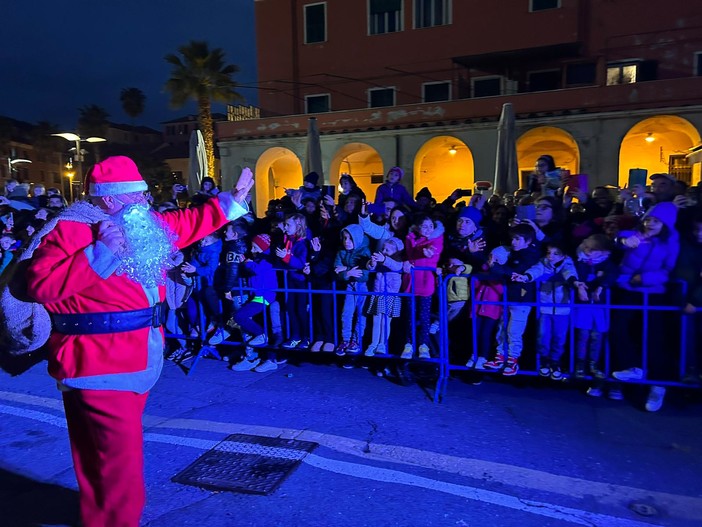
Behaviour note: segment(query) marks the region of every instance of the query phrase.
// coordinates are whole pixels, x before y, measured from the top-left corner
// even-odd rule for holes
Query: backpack
[[[108,219],[107,215],[99,209],[85,202],[77,202],[49,221],[33,236],[28,245],[17,258],[12,261],[0,278],[0,352],[13,356],[25,355],[39,349],[48,341],[51,331],[51,322],[49,314],[43,305],[32,300],[27,294],[26,274],[31,258],[44,236],[53,230],[59,221],[65,220],[91,224]]]

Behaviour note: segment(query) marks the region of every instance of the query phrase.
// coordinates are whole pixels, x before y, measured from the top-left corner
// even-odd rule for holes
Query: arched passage
[[[256,211],[258,215],[262,216],[267,207],[268,202],[272,199],[283,197],[285,189],[301,187],[303,180],[301,160],[290,150],[282,147],[274,147],[265,151],[258,159],[255,169],[255,195]]]
[[[569,133],[559,128],[544,126],[529,130],[517,139],[517,157],[520,176],[520,187],[525,189],[528,177],[534,170],[536,161],[541,155],[548,154],[553,156],[557,167],[568,170],[573,174],[578,174],[580,165],[580,155],[577,143]]]
[[[329,184],[338,185],[340,175],[344,173],[350,174],[366,196],[369,201],[373,200],[378,185],[383,182],[384,173],[382,159],[374,148],[364,143],[349,143],[340,148],[333,156],[330,165]]]
[[[620,149],[618,176],[618,182],[621,187],[628,183],[630,168],[642,168],[647,170],[648,174],[666,172],[689,184],[694,183],[692,175],[693,171],[686,158],[690,148],[700,143],[700,134],[691,123],[680,117],[668,115],[660,115],[643,120],[633,126],[623,138]]]
[[[473,189],[474,181],[474,162],[472,152],[464,142],[452,136],[438,136],[427,141],[417,152],[414,163],[414,194],[423,187],[427,187],[437,202],[441,202],[457,188]]]

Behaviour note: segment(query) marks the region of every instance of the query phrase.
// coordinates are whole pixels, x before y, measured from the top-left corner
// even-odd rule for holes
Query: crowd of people
[[[525,189],[503,195],[457,190],[440,203],[425,186],[413,198],[403,183],[403,169],[393,166],[371,201],[348,173],[341,175],[338,188],[321,185],[318,173],[307,174],[300,189],[289,190],[283,198],[271,200],[264,214],[249,213],[173,256],[167,283],[168,331],[175,335],[167,352],[169,359],[182,359],[192,338],[216,347],[227,339],[245,342],[242,357],[232,357],[232,370],[264,372],[278,368],[277,349],[335,353],[348,366],[355,356],[429,360],[437,354],[431,336],[439,326],[438,285],[446,288],[448,328],[451,334],[450,359],[477,371],[496,371],[506,376],[518,374],[520,363],[534,364],[540,375],[559,381],[570,371],[575,377],[592,380],[587,394],[620,399],[623,393],[615,381],[679,380],[679,363],[684,360],[687,381],[700,382],[698,367],[702,322],[702,203],[699,186],[690,188],[667,173],[651,174],[649,188],[638,185],[623,189],[599,186],[588,192],[576,187],[568,176],[552,177],[557,165],[549,154],[540,157]],[[66,204],[59,193],[36,186],[30,199],[26,186],[9,184],[2,202],[2,267],[8,265],[14,251]],[[188,196],[183,185],[174,185],[171,196],[151,206],[160,212],[200,204],[217,195],[216,182],[206,177],[196,195]],[[690,330],[683,358],[669,344],[685,316]],[[653,412],[662,406],[665,388],[651,386],[646,407]],[[611,379],[606,379],[603,349],[611,345]],[[574,332],[574,363],[568,363],[568,334]],[[535,346],[525,337],[535,327]],[[29,205],[18,210],[11,208],[18,200]],[[621,307],[651,305],[649,311]],[[658,309],[654,306],[676,306],[678,311]]]

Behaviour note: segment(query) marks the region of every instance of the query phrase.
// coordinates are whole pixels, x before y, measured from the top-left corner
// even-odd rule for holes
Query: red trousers
[[[84,527],[138,527],[145,501],[143,466],[143,441],[142,416],[148,394],[107,390],[73,390],[63,393],[63,398],[75,471],[79,487],[81,516]]]

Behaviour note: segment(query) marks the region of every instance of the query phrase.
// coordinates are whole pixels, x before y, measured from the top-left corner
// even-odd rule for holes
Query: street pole
[[[68,132],[50,134],[53,136],[61,137],[75,144],[75,155],[72,157],[75,164],[75,172],[79,179],[79,184],[81,188],[81,193],[82,195],[83,175],[83,154],[80,146],[82,141],[90,143],[101,142],[105,142],[106,138],[96,137],[89,137],[85,139],[74,133]],[[71,181],[71,197],[73,197],[73,191],[72,178]]]

